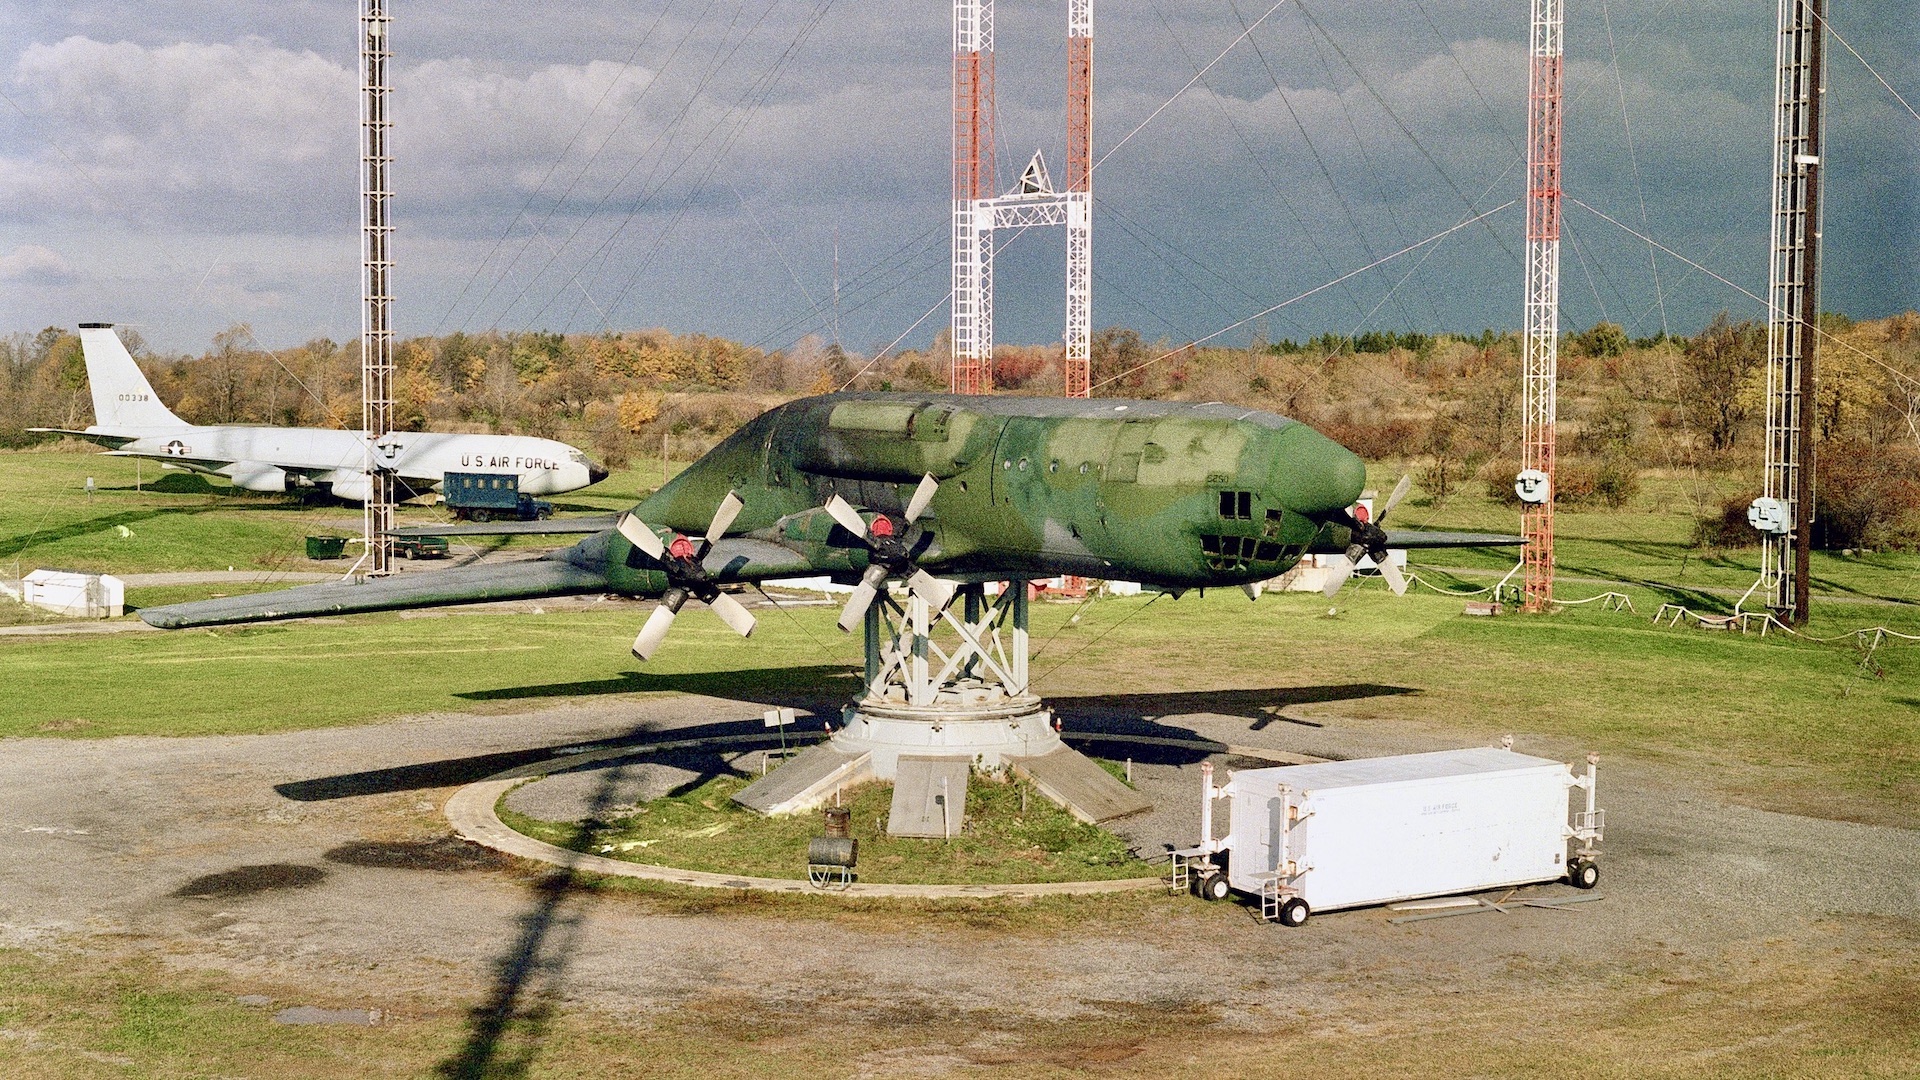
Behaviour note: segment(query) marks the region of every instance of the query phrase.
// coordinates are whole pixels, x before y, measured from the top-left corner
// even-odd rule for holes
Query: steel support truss
[[[1557,327],[1561,193],[1561,113],[1563,62],[1563,12],[1561,0],[1533,0],[1531,33],[1526,217],[1527,223],[1526,291],[1523,336],[1523,409],[1522,488],[1533,477],[1532,496],[1522,490],[1524,546],[1523,611],[1544,611],[1552,602],[1557,399]]]
[[[998,597],[989,599],[982,584],[963,585],[953,602],[937,612],[921,595],[909,591],[903,603],[883,592],[868,609],[865,620],[866,666],[866,698],[859,705],[928,708],[943,706],[977,707],[1029,699],[1029,583],[1023,580],[1008,582]]]
[[[396,449],[387,436],[391,433],[394,413],[394,367],[391,304],[392,240],[388,96],[389,37],[390,23],[385,0],[362,0],[360,13],[361,113],[362,332],[363,426],[366,440],[363,467],[367,480],[363,513],[366,574],[377,576],[392,572],[395,480],[391,459]]]
[[[1755,588],[1775,616],[1796,625],[1806,622],[1814,500],[1812,423],[1819,306],[1816,254],[1820,232],[1821,103],[1824,90],[1824,0],[1780,0],[1778,19],[1773,208],[1771,236],[1766,431],[1762,496],[1749,511],[1749,519],[1762,533],[1761,569]]]

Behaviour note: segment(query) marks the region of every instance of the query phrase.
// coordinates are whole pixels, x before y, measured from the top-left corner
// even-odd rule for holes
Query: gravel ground
[[[1920,913],[1920,832],[1779,814],[1715,801],[1689,776],[1622,761],[1602,762],[1602,803],[1610,813],[1601,901],[1562,912],[1534,909],[1391,926],[1383,909],[1323,914],[1296,932],[1216,913],[1148,927],[1096,919],[1057,933],[995,935],[954,923],[672,913],[625,896],[578,894],[555,922],[551,898],[491,855],[448,839],[437,809],[457,786],[566,748],[655,732],[758,730],[759,705],[692,698],[569,705],[504,716],[427,716],[372,726],[266,736],[0,741],[0,945],[138,948],[180,963],[303,983],[375,1009],[425,999],[460,1008],[487,995],[495,972],[519,953],[535,954],[545,994],[626,1015],[727,992],[778,1010],[876,1001],[939,1010],[990,1008],[1047,1017],[1070,1015],[1094,1002],[1195,1003],[1254,1027],[1274,1011],[1489,980],[1535,979],[1543,991],[1594,965],[1680,966],[1746,947],[1832,946],[1833,918],[1891,919],[1909,937]],[[1163,716],[1156,725],[1241,744],[1336,757],[1435,748],[1339,722],[1335,693],[1311,709],[1256,710],[1210,695],[1212,711]],[[1135,763],[1158,809],[1124,827],[1144,848],[1192,836],[1197,816],[1194,759]],[[1154,699],[1057,701],[1071,727],[1146,725]],[[636,774],[612,796],[627,803],[684,781],[698,761]],[[1573,760],[1585,749],[1522,738],[1518,750]],[[1198,708],[1192,700],[1164,699],[1168,709]]]

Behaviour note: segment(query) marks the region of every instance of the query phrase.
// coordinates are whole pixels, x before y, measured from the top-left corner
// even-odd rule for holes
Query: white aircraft
[[[96,419],[85,431],[35,428],[84,438],[111,448],[111,455],[153,458],[174,466],[228,478],[234,485],[251,491],[278,492],[312,486],[347,501],[364,501],[370,492],[365,471],[366,439],[364,431],[243,425],[199,426],[180,419],[161,402],[110,324],[88,323],[79,326]],[[565,493],[600,481],[608,472],[574,447],[554,440],[510,435],[393,432],[379,441],[373,454],[376,467],[393,470],[402,485],[417,494],[437,489],[447,472],[517,473],[521,493],[538,496]]]

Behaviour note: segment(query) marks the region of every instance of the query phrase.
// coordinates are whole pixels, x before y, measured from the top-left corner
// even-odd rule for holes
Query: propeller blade
[[[957,585],[935,577],[923,570],[916,569],[907,582],[910,589],[927,601],[933,613],[937,613],[945,609],[957,591]]]
[[[708,605],[713,612],[735,632],[744,638],[749,637],[755,627],[756,620],[752,613],[730,595],[724,592],[715,595]]]
[[[909,523],[916,521],[927,508],[938,489],[940,483],[929,474],[922,477],[905,511],[905,520]]]
[[[865,537],[867,533],[867,524],[853,507],[836,493],[828,499],[824,508],[833,519],[849,532],[858,537]]]
[[[733,522],[743,507],[743,502],[731,489],[720,503],[705,535],[705,539],[709,545],[721,538]]]
[[[663,601],[652,613],[633,643],[632,654],[640,660],[648,660],[661,644],[674,620],[676,612]]]
[[[1241,585],[1241,589],[1248,597],[1250,601],[1257,601],[1263,593],[1263,582],[1252,582]]]
[[[1408,587],[1408,581],[1390,557],[1376,561],[1382,575],[1393,592],[1397,596],[1404,596]]]
[[[861,620],[886,580],[887,572],[885,568],[877,565],[868,567],[853,591],[837,624],[843,632],[850,632]]]
[[[1322,590],[1325,597],[1329,599],[1333,599],[1352,574],[1355,567],[1355,561],[1343,555],[1338,557],[1338,561],[1332,568],[1332,572]]]
[[[1410,474],[1403,474],[1379,513],[1375,515],[1373,520],[1377,524],[1388,515],[1410,490],[1411,486],[1411,479]]]
[[[618,530],[632,545],[658,561],[664,558],[665,548],[658,536],[643,522],[629,512],[619,519]]]

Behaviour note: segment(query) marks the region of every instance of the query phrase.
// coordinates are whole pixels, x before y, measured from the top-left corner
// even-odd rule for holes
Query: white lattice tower
[[[1563,53],[1563,12],[1561,0],[1533,0],[1530,59],[1526,218],[1527,224],[1526,289],[1523,335],[1523,474],[1545,475],[1543,498],[1527,503],[1523,515],[1524,552],[1523,607],[1529,611],[1544,610],[1552,601],[1554,567],[1555,429],[1557,414],[1557,363]]]
[[[360,15],[361,74],[361,157],[363,425],[366,434],[364,525],[368,574],[390,574],[393,561],[394,474],[387,459],[393,449],[386,438],[392,429],[394,368],[392,324],[390,318],[392,260],[390,246],[392,236],[389,137],[391,126],[388,110],[389,20],[385,0],[362,0]]]
[[[1749,515],[1762,530],[1761,577],[1757,587],[1775,615],[1797,624],[1806,621],[1813,499],[1812,408],[1818,313],[1817,244],[1820,232],[1819,171],[1821,163],[1820,118],[1824,80],[1823,61],[1824,0],[1780,0],[1778,18],[1773,210],[1771,235],[1766,434],[1762,500],[1770,512]]]
[[[982,204],[993,195],[993,0],[955,0],[953,26],[953,158],[951,343],[952,353],[951,390],[956,393],[982,393],[991,388],[992,330],[992,212]]]

